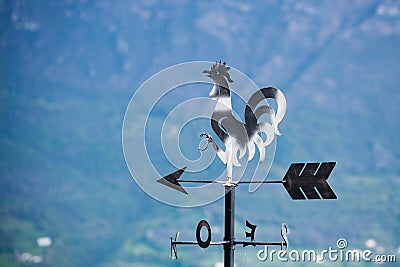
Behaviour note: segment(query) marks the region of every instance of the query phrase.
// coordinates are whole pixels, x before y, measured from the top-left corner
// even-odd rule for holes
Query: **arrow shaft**
[[[251,241],[233,241],[233,244],[238,245],[262,245],[281,246],[285,246],[286,243],[284,242],[271,242]],[[172,244],[175,245],[198,245],[198,242],[196,241],[172,241]],[[230,242],[228,241],[218,241],[216,242],[210,242],[210,245],[221,245],[230,244]]]
[[[211,183],[220,184],[224,184],[227,182],[225,181],[220,181],[202,180],[178,180],[179,183],[185,183],[183,182],[190,183]],[[283,183],[287,181],[240,181],[236,183],[234,182],[231,183],[235,184],[243,184],[260,183]]]
[[[247,184],[256,183],[261,184],[259,183],[264,183],[269,184],[267,183],[275,184],[273,183],[279,184],[287,182],[285,181],[241,181],[236,184]]]
[[[218,184],[227,183],[225,182],[219,181],[203,180],[178,180],[180,184],[181,183],[185,183],[183,182],[190,183],[214,183]]]

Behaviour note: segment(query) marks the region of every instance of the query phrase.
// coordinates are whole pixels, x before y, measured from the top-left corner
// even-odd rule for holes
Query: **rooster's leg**
[[[230,139],[229,137],[227,141],[225,144],[226,151],[225,152],[227,160],[226,159],[227,171],[227,182],[230,183],[231,183],[232,179],[233,165],[232,157],[233,159],[233,145],[231,137]]]
[[[217,155],[224,164],[227,164],[227,153],[220,148],[213,139],[208,133],[203,133],[199,136],[205,136],[207,139],[209,141],[207,142],[212,144],[214,150],[216,151]],[[209,146],[207,144],[207,146],[204,150]],[[201,151],[203,150],[202,148]]]

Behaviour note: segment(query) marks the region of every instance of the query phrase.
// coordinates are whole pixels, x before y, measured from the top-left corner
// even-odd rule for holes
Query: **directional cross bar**
[[[234,245],[235,244],[243,245],[244,247],[248,245],[256,246],[259,245],[279,246],[280,246],[282,251],[283,247],[287,247],[287,243],[283,242],[267,242],[249,241],[234,241]]]
[[[252,241],[233,241],[234,246],[235,245],[243,245],[244,247],[249,245],[256,246],[261,245],[276,246],[280,246],[282,250],[288,247],[288,245],[286,241],[278,242],[272,242]],[[179,232],[178,231],[177,235],[174,240],[171,236],[170,238],[171,250],[171,259],[178,259],[177,249],[177,245],[198,245],[200,244],[196,241],[177,241],[177,236],[179,236]],[[226,245],[230,243],[229,241],[219,241],[215,242],[210,242],[209,245]]]
[[[254,236],[256,225],[252,224],[246,220],[246,226],[252,229],[250,233],[246,232],[246,237],[250,237],[251,241],[236,241],[233,232],[233,228],[228,227],[225,231],[231,229],[232,229],[232,235],[225,233],[224,241],[211,242],[211,228],[209,224],[206,220],[201,220],[198,224],[196,231],[196,241],[178,241],[179,236],[179,232],[177,232],[174,239],[170,236],[171,255],[171,259],[178,259],[177,249],[177,245],[198,245],[202,248],[206,248],[212,245],[224,245],[224,261],[226,266],[233,266],[234,262],[234,255],[230,253],[232,252],[233,254],[235,245],[243,245],[243,247],[250,245],[255,246],[259,245],[270,246],[280,246],[281,250],[288,250],[289,242],[287,237],[288,229],[287,225],[284,222],[281,226],[281,230],[282,242],[275,242],[255,241]],[[206,240],[203,240],[200,235],[200,232],[203,227],[207,228],[208,232],[208,236]],[[233,227],[233,221],[228,220],[229,224]],[[225,221],[225,226],[227,226],[227,221]],[[234,188],[230,189],[234,191]]]

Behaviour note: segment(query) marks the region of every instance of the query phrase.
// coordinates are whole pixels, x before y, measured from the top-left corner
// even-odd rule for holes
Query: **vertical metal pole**
[[[230,243],[224,245],[224,267],[233,267],[234,265],[234,219],[235,201],[234,203],[235,197],[235,185],[225,185],[225,214],[224,241],[228,241]]]

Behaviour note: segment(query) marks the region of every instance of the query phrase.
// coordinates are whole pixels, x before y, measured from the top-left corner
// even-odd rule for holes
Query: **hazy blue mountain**
[[[384,1],[173,1],[56,1],[2,0],[0,7],[0,266],[29,266],[35,263],[22,260],[22,253],[41,256],[45,266],[211,266],[222,259],[222,249],[179,247],[179,261],[169,261],[169,236],[180,230],[182,239],[192,240],[197,222],[206,218],[212,226],[214,240],[222,239],[223,205],[221,201],[196,209],[179,209],[162,204],[145,194],[131,178],[122,153],[121,134],[124,112],[135,90],[153,74],[173,64],[197,60],[222,60],[242,71],[261,87],[271,85],[280,88],[287,96],[288,110],[280,130],[285,134],[278,139],[277,150],[270,177],[281,179],[291,162],[338,161],[330,182],[340,199],[334,201],[293,202],[281,187],[265,187],[252,194],[240,189],[237,194],[237,237],[243,239],[246,219],[258,225],[256,239],[279,239],[280,224],[285,221],[291,229],[290,239],[292,248],[323,249],[334,247],[338,238],[347,238],[350,249],[366,249],[365,240],[374,239],[379,244],[373,248],[374,253],[396,254],[399,262],[400,232],[400,151],[398,118],[400,114],[400,1]],[[257,248],[238,248],[236,254],[238,265],[266,265],[256,259]],[[49,235],[53,242],[49,248],[37,247],[36,238]]]

